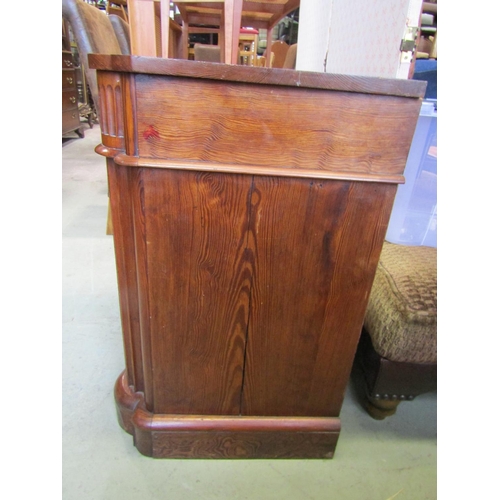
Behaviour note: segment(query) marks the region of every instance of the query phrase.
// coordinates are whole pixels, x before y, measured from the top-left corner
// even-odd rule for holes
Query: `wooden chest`
[[[133,435],[139,452],[152,457],[204,457],[237,458],[332,457],[340,430],[340,411],[395,193],[403,173],[425,89],[425,83],[139,57],[91,55],[89,64],[98,70],[102,142],[95,150],[107,158],[126,368],[114,388],[120,425]]]

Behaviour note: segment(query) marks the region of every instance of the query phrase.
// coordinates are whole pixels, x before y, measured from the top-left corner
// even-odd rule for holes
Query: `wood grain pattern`
[[[173,432],[153,432],[151,443],[151,456],[155,458],[177,458],[246,459],[256,458],[263,459],[308,458],[332,458],[339,434],[335,433],[306,433],[266,432],[200,432],[177,433]]]
[[[325,170],[321,170],[313,168],[295,168],[291,169],[278,167],[260,166],[245,164],[224,164],[215,162],[203,161],[188,161],[170,160],[158,158],[146,158],[135,156],[126,155],[119,152],[113,157],[116,164],[121,166],[144,167],[190,171],[224,173],[234,173],[239,174],[316,179],[329,179],[355,181],[364,181],[378,183],[404,183],[404,176],[399,174],[358,173],[346,170],[337,170],[333,169]],[[99,153],[106,155],[101,148]]]
[[[416,112],[420,105],[419,101],[394,97],[314,90],[299,92],[294,89],[261,85],[231,84],[208,81],[201,87],[196,80],[142,76],[136,77],[136,89],[138,116],[138,153],[141,158],[216,162],[220,164],[240,164],[285,170],[301,168],[319,171],[336,171],[363,174],[397,175],[403,171],[413,134]],[[154,126],[158,136],[153,138],[141,133]],[[400,127],[404,120],[410,121],[407,127]],[[166,122],[163,116],[170,116]]]
[[[121,150],[125,150],[124,137],[124,124],[123,107],[122,84],[122,79],[119,73],[109,72],[99,78],[98,84],[99,94],[98,96],[100,113],[99,118],[103,145]]]
[[[124,138],[125,152],[130,155],[137,155],[137,137],[136,114],[135,85],[135,79],[132,75],[126,74],[121,75],[123,102],[122,100],[123,109],[124,131]]]
[[[211,416],[207,417],[196,415],[161,415],[148,412],[145,408],[143,394],[135,392],[128,384],[127,372],[122,372],[115,385],[115,395],[119,423],[124,430],[134,435],[135,446],[142,454],[156,458],[332,458],[337,442],[340,430],[340,420],[336,418],[303,418],[299,417],[285,418]]]
[[[120,74],[108,72],[99,79],[98,90],[99,88],[99,108],[101,111],[101,131],[104,136],[123,136],[123,108],[121,96],[121,81]]]
[[[152,341],[150,301],[148,292],[149,280],[149,274],[147,256],[146,225],[146,216],[144,202],[145,195],[144,176],[142,170],[128,169],[129,209],[131,209],[134,229],[133,236],[133,246],[135,253],[135,267],[137,278],[137,296],[140,330],[140,340],[142,360],[142,369],[143,389],[146,407],[153,412],[155,407],[152,356]]]
[[[250,240],[254,247],[254,275],[252,293],[252,304],[249,326],[242,415],[281,415],[338,416],[354,353],[361,329],[369,292],[388,222],[396,186],[360,183],[255,177],[252,201],[251,230]]]
[[[207,80],[215,80],[228,82],[254,83],[261,85],[289,86],[295,88],[307,88],[353,92],[358,93],[367,93],[371,95],[389,95],[413,98],[423,98],[425,94],[426,82],[415,80],[407,80],[369,77],[277,69],[267,68],[183,60],[165,59],[149,57],[99,54],[89,54],[89,67],[94,69],[127,73],[184,77]]]
[[[251,180],[250,176],[233,176],[229,183],[222,174],[167,171],[142,169],[145,252],[151,337],[152,368],[154,375],[154,411],[160,413],[239,414],[245,337],[248,314],[251,275],[246,252],[248,220],[247,209]]]
[[[101,83],[118,78],[121,93],[109,110],[102,145],[95,150],[107,157],[126,367],[115,392],[120,425],[134,434],[134,444],[141,453],[155,457],[241,458],[332,457],[340,429],[339,415],[397,185],[401,179],[420,107],[423,86],[408,82],[289,72],[208,64],[201,66],[142,58],[93,57]],[[111,130],[120,131],[122,142],[109,141]]]
[[[152,1],[134,0],[128,3],[128,13],[130,26],[135,28],[130,30],[131,54],[144,55],[155,57],[157,56],[157,50],[155,32],[155,3]]]
[[[128,384],[134,387],[136,391],[144,391],[144,380],[143,357],[141,342],[138,287],[135,248],[134,223],[130,185],[129,169],[124,169],[116,166],[111,158],[107,158],[108,184],[110,192],[110,203],[112,218],[119,297],[121,321],[122,327]]]

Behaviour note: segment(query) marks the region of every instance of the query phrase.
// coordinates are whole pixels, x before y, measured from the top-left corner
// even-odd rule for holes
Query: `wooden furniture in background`
[[[77,93],[78,95],[77,101],[80,120],[86,120],[90,128],[93,128],[93,124],[98,121],[97,109],[90,92],[85,73],[83,62],[79,52],[77,44],[72,33],[71,26],[64,18],[62,22],[66,24],[69,37],[68,44],[68,50],[71,50],[73,58],[73,65],[75,72]]]
[[[62,135],[64,136],[72,132],[76,132],[81,137],[83,137],[83,133],[80,128],[80,116],[78,106],[78,93],[76,85],[76,72],[75,74],[72,52],[63,50],[62,53]]]
[[[170,16],[170,0],[128,0],[128,16],[130,28],[131,48],[131,54],[153,57],[168,58],[188,58],[187,45],[187,32],[180,27]]]
[[[422,7],[420,21],[420,33],[417,50],[417,58],[424,58],[437,59],[437,1],[433,2],[423,2]]]
[[[120,19],[113,15],[108,15],[95,7],[80,0],[62,0],[62,12],[64,21],[70,25],[76,42],[81,63],[84,68],[84,75],[90,91],[92,101],[102,129],[107,133],[108,123],[101,121],[102,106],[98,90],[96,71],[90,68],[88,64],[88,55],[92,53],[130,54],[130,47],[128,47],[129,37],[127,32],[128,28],[127,24]],[[108,217],[105,234],[112,235],[112,222],[108,211]]]
[[[100,119],[101,105],[98,96],[98,92],[96,72],[88,67],[88,55],[92,53],[122,54],[122,50],[112,23],[106,13],[92,5],[88,4],[81,0],[62,0],[62,10],[63,18],[68,22],[71,27],[85,73],[86,79],[88,84]]]
[[[289,48],[288,44],[282,41],[277,40],[272,43],[270,50],[273,56],[272,61],[272,68],[283,68]],[[269,49],[266,49],[264,56],[267,60]]]
[[[257,65],[257,54],[258,30],[242,29],[240,34],[239,43],[239,58],[240,64],[250,66]],[[220,45],[213,45],[209,44],[195,43],[192,49],[189,49],[189,59],[192,59],[196,61],[215,62],[222,62],[222,53]]]
[[[296,65],[297,51],[298,45],[296,44],[292,44],[294,45],[290,45],[287,51],[285,59],[282,68],[285,69],[295,69]]]
[[[201,60],[194,57],[194,47],[191,49],[191,35],[210,35],[211,40],[209,45],[214,45],[213,38],[217,37],[220,56],[219,62],[224,62],[225,58],[224,25],[224,8],[223,1],[209,2],[195,2],[187,0],[182,0],[174,3],[175,7],[179,10],[180,14],[179,22],[183,30],[182,46],[187,50],[188,56],[183,58],[188,59]]]
[[[258,30],[262,29],[267,31],[267,40],[272,40],[272,35],[274,27],[287,15],[291,12],[297,9],[300,5],[300,0],[283,0],[279,2],[266,2],[265,0],[257,2],[249,1],[242,1],[240,27],[251,27]],[[270,64],[270,60],[268,58],[265,63]]]
[[[171,37],[164,37],[162,33],[171,33],[173,29],[172,21],[169,16],[170,12],[170,1],[164,0],[128,0],[128,10],[132,42],[132,54],[146,56],[188,58],[188,42],[189,34],[194,32],[201,33],[203,29],[219,34],[219,45],[224,48],[221,52],[222,63],[238,64],[239,58],[239,36],[241,27],[250,27],[256,29],[265,29],[268,33],[268,40],[272,40],[272,31],[275,25],[286,15],[299,7],[301,0],[264,1],[246,0],[195,1],[185,0],[178,0],[173,2],[181,14],[182,26],[181,49],[176,51],[177,56],[170,56],[169,45]]]
[[[127,0],[108,0],[106,7],[106,13],[109,15],[115,15],[119,17],[128,23],[127,4]]]
[[[258,30],[246,28],[241,28],[240,32],[239,41],[239,63],[243,65],[254,66],[258,65],[257,64],[258,33],[259,34]]]
[[[120,425],[134,436],[134,444],[142,454],[157,457],[242,458],[332,458],[340,430],[339,416],[396,190],[403,173],[425,89],[425,82],[302,72],[132,56],[91,55],[90,65],[97,70],[106,128],[96,151],[107,159],[126,369],[116,383],[115,393]]]
[[[69,28],[67,23],[63,18],[62,23],[62,137],[66,136],[75,131],[81,139],[84,135],[81,129],[80,116],[78,106],[78,101],[77,78],[73,56],[71,48],[69,33]]]

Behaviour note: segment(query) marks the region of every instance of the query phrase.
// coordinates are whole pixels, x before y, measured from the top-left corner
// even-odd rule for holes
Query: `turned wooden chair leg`
[[[367,395],[365,402],[366,409],[372,418],[379,420],[383,420],[387,417],[395,414],[398,406],[401,401],[399,399],[389,400],[374,398]]]

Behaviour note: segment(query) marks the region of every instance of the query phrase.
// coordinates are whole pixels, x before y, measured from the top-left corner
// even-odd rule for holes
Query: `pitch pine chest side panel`
[[[381,245],[386,231],[396,185],[329,180],[315,180],[263,177],[256,178],[252,198],[251,237],[254,244],[254,268],[251,312],[249,322],[243,401],[243,415],[315,416],[338,416],[349,375]]]
[[[149,304],[151,348],[151,366],[153,373],[153,407],[155,413],[214,415],[239,415],[245,344],[250,298],[251,272],[247,252],[248,210],[251,177],[237,174],[229,177],[218,173],[177,171],[141,168],[146,248],[145,258],[148,278],[147,299]]]
[[[90,64],[97,69],[104,112],[102,144],[95,149],[107,158],[126,368],[116,382],[115,395],[120,425],[134,436],[134,444],[142,454],[160,458],[332,458],[340,431],[339,415],[371,287],[398,183],[403,181],[402,175],[425,88],[422,82],[385,80],[137,57],[91,55]]]
[[[234,82],[205,81],[200,86],[200,81],[187,78],[138,75],[136,80],[138,147],[139,157],[232,165],[253,166],[252,173],[284,175],[288,171],[314,171],[318,175],[341,171],[353,176],[398,176],[406,160],[405,148],[395,146],[395,136],[404,144],[411,142],[413,129],[401,126],[402,120],[414,120],[408,117],[415,108],[415,102],[396,96],[373,96],[348,92],[333,92],[322,89],[295,88]]]

